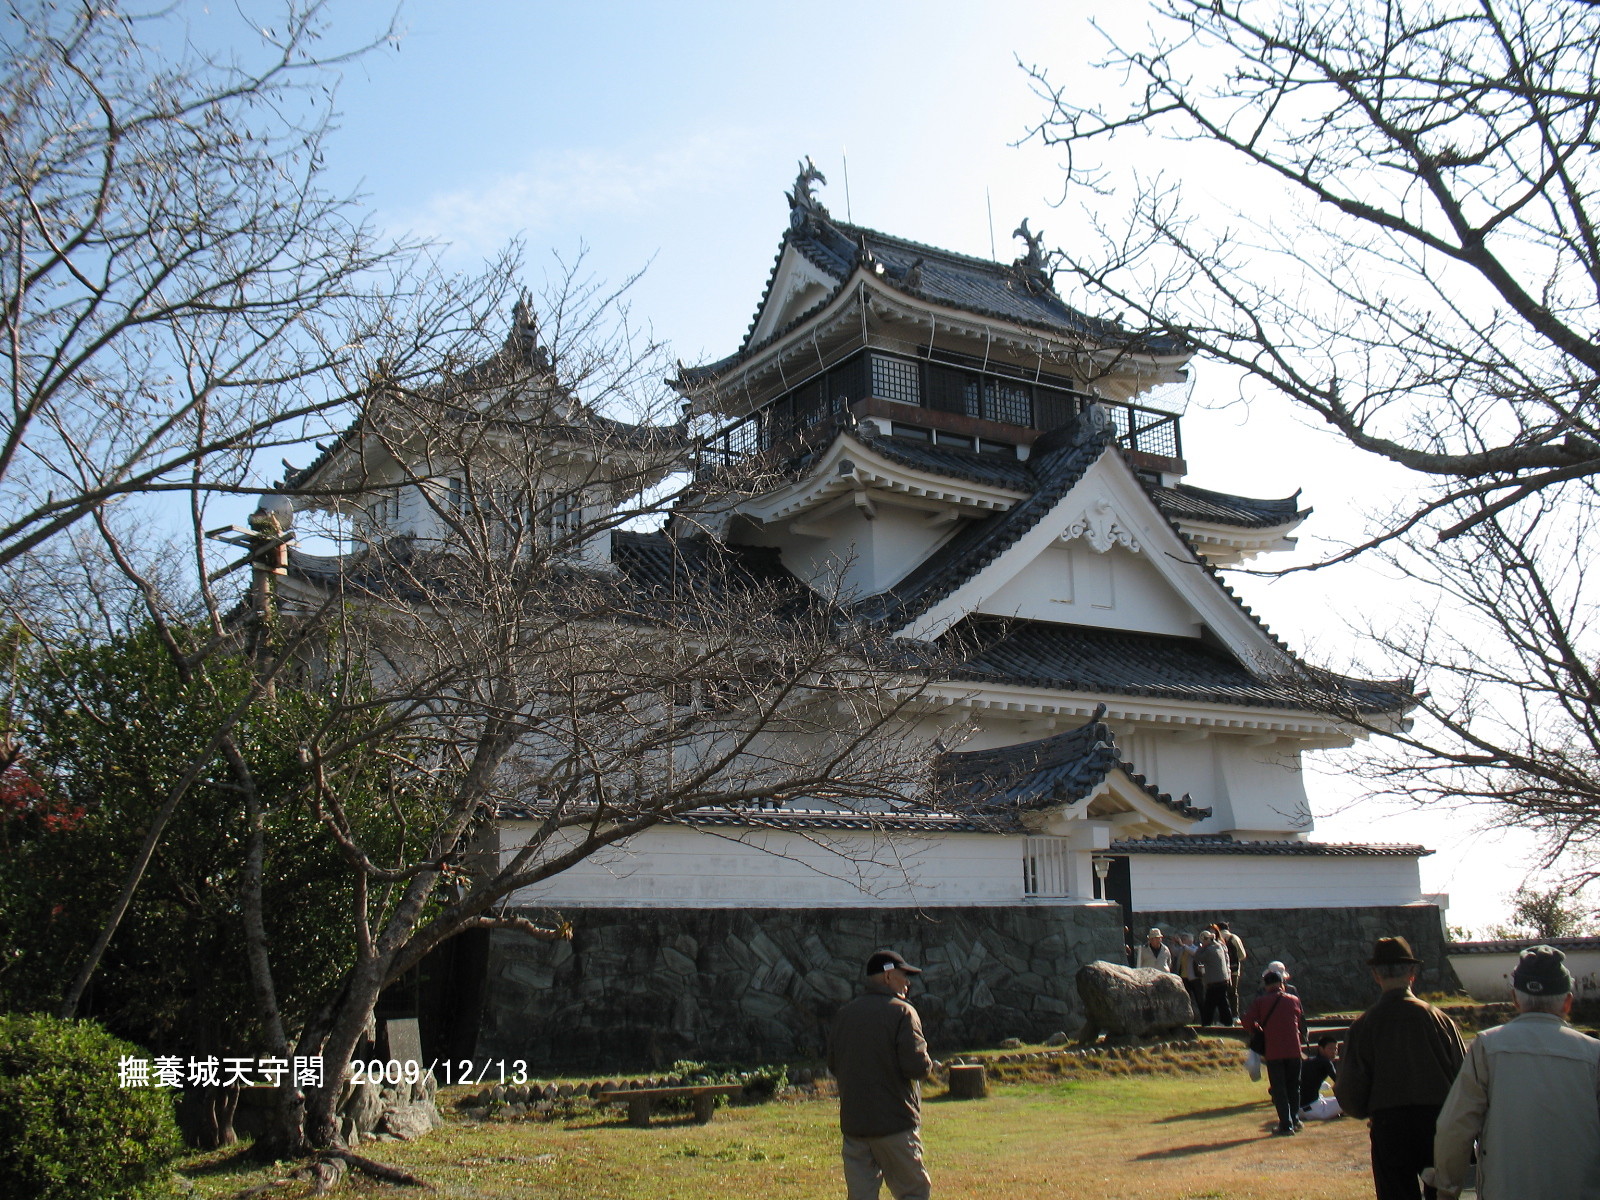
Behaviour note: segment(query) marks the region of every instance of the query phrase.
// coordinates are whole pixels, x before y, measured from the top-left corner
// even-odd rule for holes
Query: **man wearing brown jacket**
[[[835,1020],[829,1042],[828,1064],[838,1083],[843,1166],[849,1200],[877,1200],[881,1184],[886,1181],[895,1200],[929,1200],[930,1180],[923,1164],[920,1137],[920,1083],[933,1069],[916,1010],[904,1000],[913,976],[922,973],[894,951],[882,950],[868,958],[866,992],[842,1007]]]
[[[1369,965],[1383,994],[1348,1030],[1334,1092],[1344,1113],[1369,1120],[1371,1161],[1377,1200],[1436,1200],[1435,1188],[1422,1186],[1420,1174],[1432,1164],[1435,1123],[1464,1057],[1464,1047],[1455,1023],[1438,1009],[1417,998],[1410,989],[1420,963],[1403,937],[1379,938]]]

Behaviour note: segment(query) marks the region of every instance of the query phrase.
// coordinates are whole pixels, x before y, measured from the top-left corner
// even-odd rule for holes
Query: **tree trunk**
[[[236,1144],[237,1138],[233,1123],[239,1097],[239,1087],[234,1086],[204,1086],[185,1088],[178,1109],[178,1117],[181,1131],[187,1144],[196,1149],[208,1150]]]

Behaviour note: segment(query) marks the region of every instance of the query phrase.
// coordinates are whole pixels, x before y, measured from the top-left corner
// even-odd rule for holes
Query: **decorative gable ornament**
[[[1069,542],[1082,537],[1095,552],[1102,554],[1109,552],[1114,545],[1121,544],[1134,553],[1142,553],[1142,546],[1137,537],[1123,525],[1110,501],[1103,497],[1098,497],[1090,502],[1083,514],[1068,525],[1061,535],[1061,542]]]

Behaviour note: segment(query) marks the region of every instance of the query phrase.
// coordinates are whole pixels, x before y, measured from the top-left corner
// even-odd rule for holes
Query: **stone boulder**
[[[1078,1037],[1079,1044],[1088,1044],[1104,1034],[1122,1037],[1150,1038],[1177,1034],[1196,1019],[1196,1013],[1180,978],[1173,973],[1156,968],[1133,968],[1101,961],[1086,963],[1077,971],[1076,984],[1087,1017]]]

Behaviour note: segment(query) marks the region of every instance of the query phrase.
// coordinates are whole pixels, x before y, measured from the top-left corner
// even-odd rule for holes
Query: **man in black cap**
[[[832,1027],[827,1063],[839,1086],[843,1166],[849,1200],[875,1200],[886,1181],[895,1200],[928,1200],[931,1184],[923,1163],[920,1139],[920,1082],[933,1068],[916,1010],[904,1000],[913,976],[922,973],[893,950],[879,950],[868,959],[866,992],[841,1008]]]
[[[1571,1028],[1565,1019],[1572,1006],[1572,979],[1561,951],[1542,944],[1523,952],[1511,978],[1519,1015],[1503,1026],[1484,1032],[1475,1041],[1441,1111],[1436,1132],[1434,1180],[1441,1194],[1456,1197],[1464,1186],[1473,1141],[1478,1143],[1480,1200],[1594,1200],[1600,1196],[1600,1042]]]
[[[1348,1030],[1334,1093],[1344,1113],[1369,1120],[1371,1161],[1377,1200],[1435,1200],[1435,1189],[1421,1184],[1420,1175],[1432,1162],[1435,1123],[1465,1053],[1458,1029],[1448,1016],[1415,996],[1410,989],[1421,962],[1403,937],[1378,938],[1368,964],[1382,995]]]

